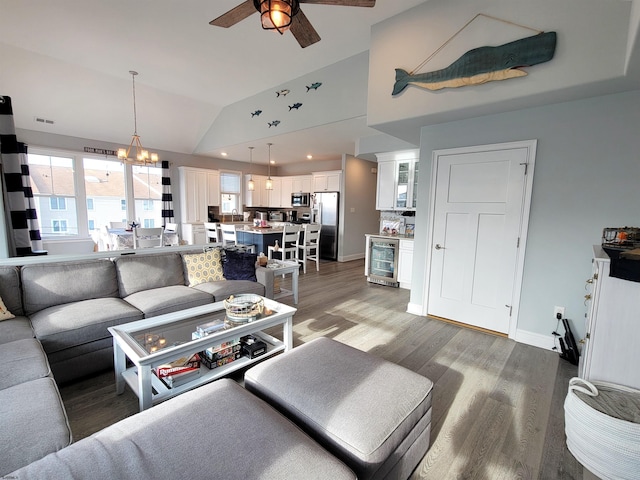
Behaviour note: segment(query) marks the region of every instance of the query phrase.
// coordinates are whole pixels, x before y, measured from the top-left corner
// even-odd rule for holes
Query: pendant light
[[[265,183],[265,186],[266,190],[273,190],[273,182],[270,176],[270,168],[271,162],[270,151],[272,143],[267,143],[268,147],[268,177]]]
[[[128,148],[118,148],[118,159],[123,163],[128,163],[136,165],[155,165],[159,160],[158,153],[153,153],[149,154],[148,150],[144,149],[141,143],[139,135],[137,133],[137,117],[135,91],[135,77],[139,73],[135,71],[128,71],[132,75],[133,91],[133,101],[134,123],[134,132],[132,139]],[[130,156],[131,152],[135,145],[135,156]]]
[[[252,151],[255,147],[248,147],[250,152],[250,178],[248,182],[247,187],[249,191],[254,191],[255,189],[255,183],[252,178],[251,170],[252,162]]]

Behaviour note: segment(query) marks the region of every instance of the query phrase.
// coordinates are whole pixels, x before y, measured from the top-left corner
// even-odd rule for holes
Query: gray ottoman
[[[359,479],[407,479],[429,448],[433,383],[428,379],[403,367],[327,338],[319,338],[279,356],[267,360],[245,372],[245,387],[273,405],[294,421],[326,448],[354,470]]]

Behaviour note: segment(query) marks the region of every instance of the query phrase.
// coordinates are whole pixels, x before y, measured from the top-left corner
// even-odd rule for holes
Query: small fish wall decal
[[[253,118],[255,116],[259,116],[262,112],[262,110],[255,110],[255,111],[251,113],[251,117]]]
[[[307,92],[308,92],[311,90],[317,90],[322,84],[322,82],[315,82],[310,85],[311,86],[306,86]]]
[[[288,106],[290,112],[293,108],[294,109],[298,110],[303,104],[299,102],[297,102],[292,105]]]
[[[267,123],[270,129],[273,125],[273,127],[277,127],[281,122],[279,120],[275,120]]]
[[[276,94],[277,97],[283,96],[283,97],[287,95],[291,91],[288,89],[282,89],[284,90],[277,91]]]

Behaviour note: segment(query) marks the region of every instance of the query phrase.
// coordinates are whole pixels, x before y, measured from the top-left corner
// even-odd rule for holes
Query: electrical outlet
[[[557,319],[565,318],[565,307],[561,306],[555,306],[554,309],[554,318],[557,318]],[[558,318],[558,314],[561,316]]]

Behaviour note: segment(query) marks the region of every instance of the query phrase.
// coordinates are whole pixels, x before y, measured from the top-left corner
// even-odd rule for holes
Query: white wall
[[[520,334],[531,334],[549,337],[556,326],[552,311],[555,305],[566,307],[566,316],[573,322],[575,335],[581,339],[585,333],[585,282],[591,275],[591,246],[600,243],[603,227],[640,226],[640,190],[637,183],[640,178],[640,137],[637,132],[640,121],[640,90],[611,95],[424,127],[421,132],[421,160],[419,186],[419,206],[417,215],[414,258],[416,266],[424,266],[426,257],[427,219],[432,151],[440,149],[532,139],[538,139],[532,202],[518,328]],[[424,268],[415,268],[410,303],[421,305],[424,301]]]
[[[475,0],[431,0],[373,27],[369,63],[368,124],[386,133],[418,144],[420,126],[501,112],[532,106],[582,98],[611,92],[613,80],[624,77],[630,22],[631,2],[592,0]],[[435,92],[411,86],[398,95],[392,96],[396,68],[413,71],[478,13],[487,14],[534,29],[557,32],[557,46],[554,58],[548,62],[525,68],[529,76]],[[468,50],[482,46],[497,45],[535,34],[530,30],[481,17],[468,26],[416,73],[433,71],[447,66]],[[622,88],[622,80],[614,88]]]

